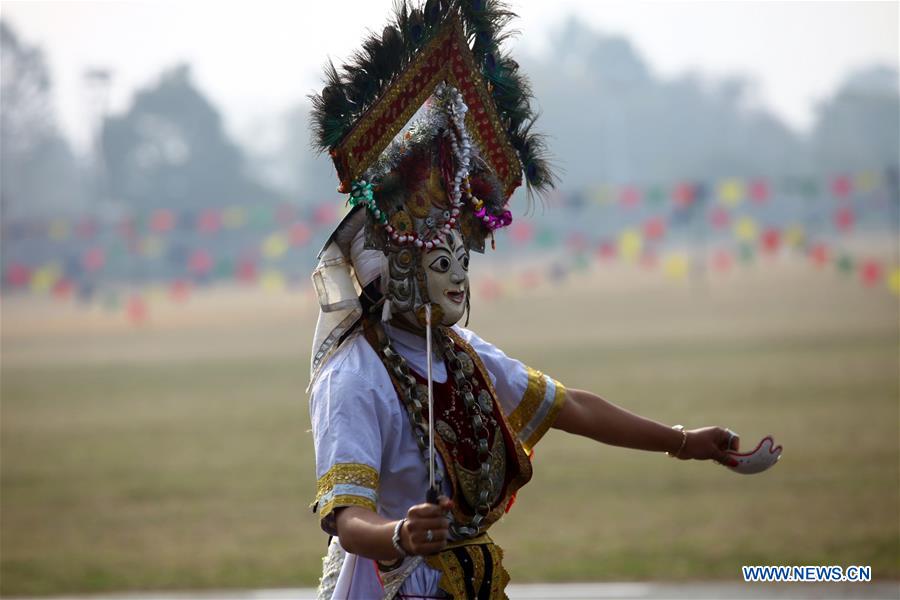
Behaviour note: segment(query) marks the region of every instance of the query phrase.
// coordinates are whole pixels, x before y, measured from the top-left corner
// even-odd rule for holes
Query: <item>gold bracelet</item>
[[[666,452],[669,457],[673,458],[677,458],[683,450],[686,444],[687,440],[687,433],[684,429],[684,425],[676,425],[671,428],[678,431],[682,432],[682,439],[681,444],[678,450],[674,453]]]

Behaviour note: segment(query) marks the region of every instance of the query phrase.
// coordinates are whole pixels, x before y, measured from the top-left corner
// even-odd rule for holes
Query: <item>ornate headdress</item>
[[[350,194],[352,209],[325,245],[313,276],[321,308],[313,349],[311,378],[362,312],[357,289],[371,283],[357,271],[356,286],[350,273],[352,253],[362,248],[388,258],[381,271],[380,292],[384,296],[383,319],[394,313],[421,310],[429,301],[418,257],[458,229],[467,249],[483,252],[486,238],[513,220],[506,204],[524,175],[529,191],[542,192],[553,186],[555,178],[545,157],[542,137],[531,131],[536,116],[530,105],[530,89],[517,64],[499,45],[510,34],[502,30],[514,15],[497,0],[428,0],[421,9],[399,3],[392,23],[379,35],[371,35],[349,63],[338,70],[330,63],[326,71],[327,83],[321,94],[312,97],[315,145],[332,157],[340,183],[339,192]],[[400,132],[419,113],[405,134]]]

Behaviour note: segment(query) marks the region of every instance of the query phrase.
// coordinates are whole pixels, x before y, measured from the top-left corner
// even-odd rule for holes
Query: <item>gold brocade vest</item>
[[[506,597],[504,590],[509,578],[502,564],[502,549],[495,545],[485,531],[508,510],[517,491],[531,479],[532,471],[530,459],[509,424],[497,400],[496,392],[480,357],[456,332],[448,328],[446,332],[457,353],[463,352],[472,362],[462,364],[473,396],[490,399],[490,418],[485,419],[490,451],[490,510],[482,523],[479,535],[470,539],[453,542],[441,553],[425,558],[428,564],[442,573],[440,588],[457,600],[472,598],[494,600]],[[454,520],[467,524],[475,513],[474,507],[477,503],[480,466],[473,427],[461,393],[448,369],[447,381],[441,383],[433,382],[435,437],[435,447],[442,457],[452,490]],[[380,357],[377,335],[370,327],[364,327],[365,336]],[[402,389],[389,368],[389,374],[399,397]],[[420,385],[427,386],[427,380],[409,369]],[[422,417],[427,420],[427,406]]]

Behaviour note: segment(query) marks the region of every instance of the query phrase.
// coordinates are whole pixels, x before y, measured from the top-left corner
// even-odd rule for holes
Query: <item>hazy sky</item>
[[[101,66],[113,70],[112,110],[125,109],[134,90],[153,81],[161,70],[180,61],[191,62],[197,83],[224,112],[230,129],[246,139],[263,117],[284,110],[319,86],[321,66],[329,55],[340,60],[356,48],[367,29],[382,30],[393,0],[206,2],[182,0],[178,2],[67,2],[3,1],[0,13],[26,42],[44,46],[56,86],[57,107],[64,128],[82,145],[89,131],[89,104],[81,76],[86,67]],[[829,95],[851,68],[877,61],[898,66],[898,2],[696,2],[664,1],[518,0],[511,3],[519,15],[517,53],[537,54],[547,49],[549,32],[572,14],[595,30],[628,36],[656,74],[668,78],[693,70],[710,75],[743,74],[758,81],[759,100],[799,130],[811,124],[816,102]]]

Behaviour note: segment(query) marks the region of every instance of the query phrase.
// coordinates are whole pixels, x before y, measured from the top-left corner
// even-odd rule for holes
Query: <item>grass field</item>
[[[471,327],[513,355],[573,387],[587,388],[644,415],[669,423],[726,425],[741,433],[746,444],[770,433],[786,448],[781,463],[765,474],[745,478],[708,463],[686,463],[661,456],[606,447],[552,431],[536,448],[535,475],[508,516],[493,529],[514,581],[739,579],[741,564],[871,564],[875,580],[900,579],[900,417],[898,405],[898,308],[896,295],[789,262],[748,268],[697,288],[661,281],[659,276],[617,268],[576,276],[555,293],[545,285],[494,304],[475,300]],[[308,506],[315,489],[306,395],[308,347],[315,315],[308,296],[221,293],[155,311],[150,323],[136,329],[97,310],[63,309],[17,298],[4,300],[2,351],[2,537],[0,541],[0,594],[38,594],[136,589],[314,586],[326,540]]]

